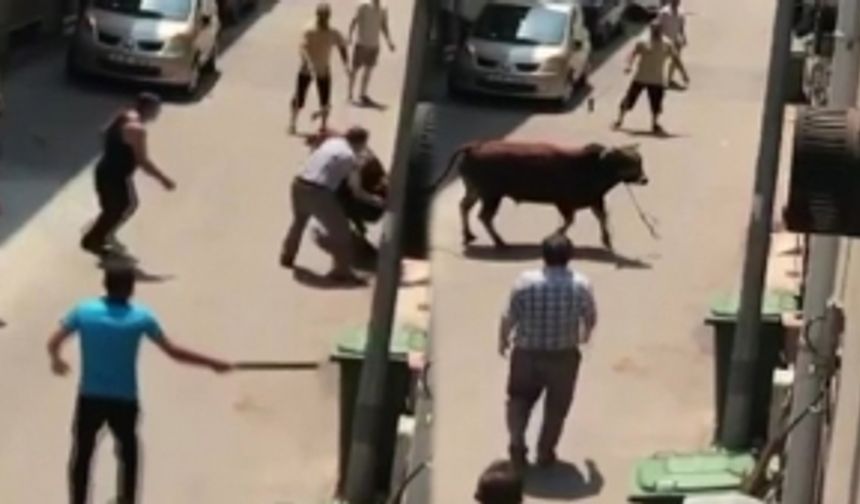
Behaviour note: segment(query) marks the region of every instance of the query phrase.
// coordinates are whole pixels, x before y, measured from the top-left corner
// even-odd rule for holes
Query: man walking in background
[[[291,104],[291,114],[289,128],[291,134],[296,134],[298,114],[304,107],[311,82],[315,82],[321,110],[313,114],[312,119],[321,118],[320,131],[326,131],[330,108],[332,80],[330,60],[332,50],[337,48],[347,73],[350,73],[348,57],[348,44],[341,32],[330,26],[331,8],[328,3],[319,3],[316,9],[316,18],[312,25],[304,31],[300,51],[301,64],[297,78],[295,91]]]
[[[625,73],[630,73],[635,62],[637,66],[633,79],[621,103],[618,117],[613,126],[614,130],[622,127],[625,114],[634,108],[643,90],[647,92],[652,116],[652,132],[657,135],[664,135],[665,131],[658,121],[663,109],[663,103],[666,87],[666,66],[669,61],[673,62],[681,72],[686,85],[689,85],[689,76],[673,44],[665,38],[659,20],[651,22],[648,39],[638,42],[629,56]]]
[[[350,25],[349,32],[349,41],[352,45],[357,30],[357,38],[353,47],[352,66],[349,78],[349,101],[353,100],[354,83],[358,73],[363,69],[359,93],[360,104],[367,106],[374,103],[368,95],[368,87],[372,73],[378,61],[380,37],[384,36],[390,50],[394,51],[395,47],[391,39],[388,24],[388,9],[381,5],[381,0],[361,0]]]
[[[684,14],[680,10],[680,0],[668,0],[661,9],[658,15],[658,20],[665,36],[672,42],[679,57],[687,43],[687,39]],[[669,64],[668,77],[668,82],[670,87],[679,87],[674,80],[674,73],[678,69],[673,59]]]
[[[149,156],[146,125],[156,119],[160,112],[161,102],[158,97],[150,93],[140,93],[133,106],[119,112],[109,124],[104,133],[103,154],[95,169],[95,185],[100,208],[100,213],[82,239],[81,245],[84,250],[102,257],[110,252],[109,245],[121,248],[115,237],[116,230],[133,214],[137,207],[137,196],[133,177],[138,167],[161,183],[165,189],[171,191],[175,189],[175,183],[159,169]]]
[[[69,468],[70,504],[86,504],[87,500],[91,461],[99,432],[106,423],[117,443],[119,461],[118,504],[136,504],[139,455],[137,429],[139,411],[137,377],[137,365],[140,342],[145,337],[154,343],[171,358],[182,363],[206,367],[220,373],[230,371],[233,365],[185,349],[171,342],[164,333],[157,319],[147,308],[132,302],[135,284],[135,273],[131,268],[110,268],[104,275],[105,297],[85,300],[69,312],[48,344],[52,372],[61,376],[68,373],[69,365],[61,358],[61,347],[74,333],[79,335],[82,363],[81,379],[73,429],[73,446]]]
[[[563,430],[564,422],[571,407],[581,360],[580,345],[589,342],[597,321],[596,305],[588,279],[583,275],[567,268],[573,252],[573,245],[565,235],[554,234],[542,242],[543,268],[523,273],[515,283],[506,312],[502,318],[499,336],[499,353],[504,356],[512,345],[508,386],[507,423],[510,437],[509,450],[511,461],[518,470],[524,469],[528,462],[527,455],[528,451],[525,435],[532,410],[539,397],[544,394],[543,424],[537,446],[537,464],[542,467],[551,466],[557,461],[556,447]]]
[[[362,127],[352,127],[343,135],[326,139],[319,148],[312,153],[303,170],[292,183],[291,192],[293,221],[284,240],[280,262],[284,268],[293,268],[299,249],[303,233],[311,217],[317,220],[326,230],[328,241],[332,244],[333,268],[327,276],[330,280],[347,283],[365,283],[353,270],[352,237],[349,222],[337,194],[339,188],[345,181],[355,196],[367,203],[379,207],[385,206],[379,197],[367,193],[361,185],[358,155],[365,150],[369,139],[369,132]]]

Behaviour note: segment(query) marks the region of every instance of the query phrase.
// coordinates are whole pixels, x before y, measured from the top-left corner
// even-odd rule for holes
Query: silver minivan
[[[469,34],[467,41],[459,51],[449,76],[449,90],[454,94],[469,92],[555,100],[562,104],[570,103],[578,87],[587,79],[591,49],[591,43],[580,4],[569,0],[490,0],[482,9]]]
[[[192,94],[197,91],[202,73],[214,69],[217,56],[220,25],[216,0],[91,0],[77,26],[67,57],[67,69],[72,76],[95,74],[150,83],[180,86]]]

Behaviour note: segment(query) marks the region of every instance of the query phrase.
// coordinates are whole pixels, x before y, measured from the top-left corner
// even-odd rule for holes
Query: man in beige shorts
[[[364,69],[360,85],[359,98],[361,104],[366,106],[374,103],[367,94],[368,87],[372,72],[378,62],[380,35],[384,36],[390,50],[394,51],[395,47],[389,34],[387,8],[381,5],[381,0],[361,0],[350,25],[348,37],[350,44],[354,43],[352,63],[349,80],[349,100],[353,100],[354,81],[360,69]],[[353,38],[357,31],[357,38]]]

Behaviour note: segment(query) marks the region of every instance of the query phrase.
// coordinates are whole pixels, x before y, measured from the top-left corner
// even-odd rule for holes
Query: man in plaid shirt
[[[510,438],[509,451],[513,465],[522,470],[527,464],[527,448],[525,434],[531,412],[541,394],[545,394],[543,424],[538,443],[537,462],[539,466],[550,466],[557,461],[555,450],[563,429],[563,424],[571,406],[581,359],[579,346],[589,341],[597,320],[596,305],[588,279],[583,275],[568,269],[574,246],[564,235],[556,234],[545,239],[542,244],[544,268],[523,273],[514,286],[507,311],[502,318],[500,331],[499,350],[503,357],[512,345],[508,386],[507,421]]]

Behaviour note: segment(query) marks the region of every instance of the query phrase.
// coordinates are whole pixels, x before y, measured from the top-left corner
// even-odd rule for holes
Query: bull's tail
[[[447,167],[443,172],[427,189],[428,194],[433,195],[457,168],[458,169],[462,160],[471,146],[469,145],[462,146],[453,153]]]

